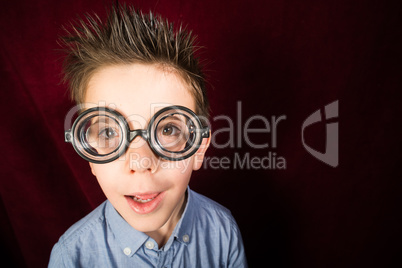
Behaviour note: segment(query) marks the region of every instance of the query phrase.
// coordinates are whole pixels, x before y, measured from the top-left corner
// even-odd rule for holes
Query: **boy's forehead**
[[[88,85],[84,101],[84,105],[85,109],[98,106],[105,106],[115,109],[126,117],[139,115],[148,120],[154,113],[164,107],[174,105],[179,105],[187,107],[195,112],[195,100],[193,96],[190,92],[189,87],[177,73],[151,65],[135,64],[105,67],[97,71],[91,78]]]

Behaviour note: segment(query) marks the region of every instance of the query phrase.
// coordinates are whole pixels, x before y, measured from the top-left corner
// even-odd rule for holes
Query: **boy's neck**
[[[168,220],[160,229],[151,232],[147,232],[144,234],[146,234],[152,238],[157,242],[159,248],[162,248],[167,242],[180,219],[183,213],[186,206],[187,200],[187,190],[179,203]]]

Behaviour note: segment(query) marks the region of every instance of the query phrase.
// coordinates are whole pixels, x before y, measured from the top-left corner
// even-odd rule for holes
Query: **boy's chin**
[[[151,214],[141,215],[137,214],[135,218],[137,219],[135,219],[130,222],[128,222],[132,227],[138,231],[145,233],[148,233],[157,231],[163,227],[166,224],[170,217],[169,216],[161,215],[157,215],[160,213],[153,213]]]

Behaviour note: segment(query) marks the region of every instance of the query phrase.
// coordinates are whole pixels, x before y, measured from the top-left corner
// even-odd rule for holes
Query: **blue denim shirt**
[[[168,241],[162,248],[158,248],[157,243],[149,236],[134,229],[119,215],[110,202],[106,201],[85,217],[69,228],[54,246],[50,258],[49,267],[181,267],[247,267],[244,249],[240,232],[236,223],[229,210],[204,196],[196,193],[188,188],[188,195],[186,207],[181,218]]]

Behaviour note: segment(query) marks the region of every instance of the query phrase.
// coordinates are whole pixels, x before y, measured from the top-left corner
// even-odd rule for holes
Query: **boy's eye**
[[[109,154],[119,146],[121,137],[121,129],[118,124],[112,121],[110,122],[104,122],[107,120],[96,118],[94,123],[91,124],[86,131],[86,141],[90,148],[98,154],[102,155]]]
[[[175,136],[180,134],[180,130],[176,127],[171,124],[167,124],[169,125],[164,126],[162,130],[162,134],[166,136],[170,136],[173,135]]]
[[[118,136],[118,133],[112,128],[110,127],[106,127],[108,128],[105,128],[99,132],[99,136],[103,138],[110,139],[112,139]]]

